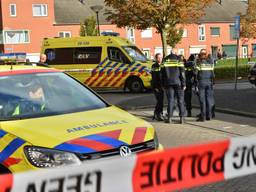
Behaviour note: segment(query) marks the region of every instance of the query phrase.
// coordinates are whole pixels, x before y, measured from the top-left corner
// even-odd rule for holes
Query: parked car
[[[159,145],[155,131],[152,125],[147,122],[132,115],[114,106],[109,104],[89,88],[63,72],[55,69],[35,66],[21,65],[0,65],[0,172],[5,173],[10,172],[14,173],[22,171],[44,168],[48,168],[80,163],[92,160],[108,158],[119,156],[125,157],[134,153],[153,151],[157,149]]]
[[[256,64],[254,64],[251,68],[249,72],[248,78],[250,83],[255,85],[256,87]]]

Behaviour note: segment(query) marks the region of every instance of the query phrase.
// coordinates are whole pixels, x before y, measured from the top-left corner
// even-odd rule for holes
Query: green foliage
[[[108,16],[108,20],[115,24],[119,27],[133,27],[137,29],[146,29],[150,27],[154,27],[161,37],[164,53],[165,55],[167,52],[167,43],[173,47],[181,40],[180,33],[177,33],[177,29],[181,26],[191,23],[195,23],[204,13],[205,8],[211,3],[216,1],[212,0],[153,0],[155,1],[149,0],[105,0],[105,4],[110,7],[111,7],[115,10],[107,12]]]
[[[224,60],[219,60],[216,65],[215,70],[214,69],[215,73],[216,79],[226,79],[233,80],[235,77],[235,64],[236,60],[234,59],[226,59]],[[238,77],[242,77],[242,78],[246,79],[249,73],[250,65],[248,65],[248,59],[239,59],[238,72]],[[255,62],[256,60],[255,58],[254,58],[250,60]]]
[[[172,46],[170,47],[175,47],[176,45],[177,44],[181,41],[184,29],[183,31],[183,28],[175,29],[177,28],[170,28],[167,34],[168,35],[167,37],[167,41],[168,45]]]
[[[247,13],[245,15],[241,16],[241,37],[244,38],[256,38],[256,24],[255,26],[256,20],[256,11],[255,13],[256,5],[256,0],[248,0],[248,4]]]
[[[80,24],[80,36],[97,36],[96,21],[95,17],[92,16],[92,17],[87,18],[84,22]]]

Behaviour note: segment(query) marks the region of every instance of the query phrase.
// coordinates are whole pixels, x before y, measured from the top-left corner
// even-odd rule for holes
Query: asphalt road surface
[[[132,94],[119,91],[106,92],[106,91],[99,94],[110,103],[111,103],[128,110],[131,113],[152,123],[156,130],[160,141],[165,148],[197,143],[201,143],[209,141],[220,140],[231,137],[256,135],[256,118],[224,113],[216,113],[216,119],[202,123],[203,122],[196,122],[196,118],[186,118],[186,122],[182,125],[178,124],[167,124],[160,122],[152,121],[153,108],[149,106],[154,106],[155,102],[154,97],[152,93]],[[256,114],[256,89],[248,83],[239,83],[237,92],[234,89],[234,83],[223,83],[215,85],[215,89],[216,103],[217,107],[235,111],[251,114]],[[184,192],[244,192],[249,192],[256,191],[256,175],[252,175],[250,176],[244,177],[227,181],[186,190]],[[193,109],[193,114],[194,116],[199,113],[199,109]],[[197,104],[196,98],[194,96],[194,104]],[[179,120],[176,116],[174,119]]]
[[[247,82],[242,82],[238,84],[238,90],[234,90],[234,83],[222,83],[216,84],[214,88],[215,90],[215,96],[216,108],[223,112],[223,111],[243,113],[247,114],[251,114],[256,116],[256,87]],[[155,104],[155,100],[154,96],[152,92],[134,94],[130,93],[125,93],[122,91],[106,91],[102,92],[98,92],[102,97],[110,103],[118,106],[126,110],[147,107],[153,107]],[[195,106],[199,106],[198,98],[194,93],[193,95],[192,102]],[[166,104],[166,97],[165,102]]]

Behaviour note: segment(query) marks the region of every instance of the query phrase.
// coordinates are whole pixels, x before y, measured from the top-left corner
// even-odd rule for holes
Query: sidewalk
[[[153,109],[145,109],[141,110],[130,110],[129,112],[140,118],[142,118],[151,123],[155,128],[157,132],[160,141],[164,147],[171,147],[189,144],[198,143],[223,139],[230,137],[245,136],[256,134],[256,119],[226,114],[220,113],[216,113],[216,119],[210,121],[200,122],[196,122],[196,117],[187,118],[183,125],[178,124],[178,114],[179,113],[175,112],[174,123],[170,124],[167,124],[163,122],[159,122],[152,120]],[[193,113],[194,116],[200,111],[196,109]]]

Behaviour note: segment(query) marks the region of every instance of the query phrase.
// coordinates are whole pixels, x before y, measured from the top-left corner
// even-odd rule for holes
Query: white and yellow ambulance
[[[63,70],[80,81],[92,88],[101,88],[122,89],[127,88],[132,92],[139,92],[151,87],[151,77],[150,73],[151,63],[136,46],[126,39],[120,37],[108,36],[88,36],[86,37],[60,38],[50,38],[44,39],[41,53],[45,53],[47,56],[47,63],[52,67]]]

